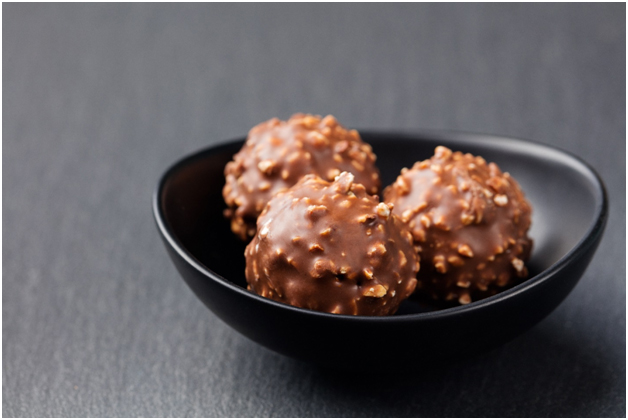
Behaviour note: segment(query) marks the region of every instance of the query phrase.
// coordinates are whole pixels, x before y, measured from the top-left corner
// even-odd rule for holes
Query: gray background
[[[626,133],[625,4],[474,5],[241,5],[3,4],[3,415],[13,416],[625,416],[625,179]],[[173,161],[213,142],[244,135],[252,125],[274,116],[284,118],[297,111],[334,114],[346,127],[386,129],[451,129],[510,135],[553,144],[583,157],[597,169],[607,184],[610,200],[610,222],[595,259],[575,290],[553,314],[522,337],[486,355],[434,372],[376,380],[364,375],[338,374],[280,356],[245,339],[211,314],[181,281],[160,242],[151,215],[151,194],[159,174]]]

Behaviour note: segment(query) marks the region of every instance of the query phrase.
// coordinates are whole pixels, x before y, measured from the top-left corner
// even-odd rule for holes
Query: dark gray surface
[[[625,226],[625,114],[625,4],[495,5],[157,5],[3,4],[3,416],[625,416]],[[252,125],[274,116],[284,118],[297,111],[332,113],[346,126],[383,129],[451,129],[511,135],[553,144],[583,157],[598,170],[608,187],[611,219],[597,255],[577,288],[551,316],[525,335],[491,353],[437,372],[379,380],[368,375],[342,375],[279,356],[241,337],[206,310],[181,281],[160,243],[150,212],[151,193],[159,175],[174,160],[215,141],[244,135]]]

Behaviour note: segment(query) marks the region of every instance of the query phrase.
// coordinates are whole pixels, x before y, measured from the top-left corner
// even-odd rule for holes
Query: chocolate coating
[[[298,307],[337,314],[362,315],[389,315],[394,313],[402,302],[414,291],[416,284],[415,276],[419,266],[410,234],[398,218],[391,213],[391,206],[379,202],[377,197],[368,195],[363,185],[354,182],[354,175],[344,171],[334,182],[330,183],[314,175],[308,175],[287,191],[279,193],[272,198],[258,219],[256,235],[246,248],[246,277],[250,290],[260,295]]]
[[[487,163],[483,158],[452,151],[439,145],[432,158],[415,164],[411,170],[404,169],[396,181],[384,190],[384,201],[394,203],[396,211],[409,228],[422,263],[422,271],[418,274],[417,294],[422,294],[437,300],[454,301],[464,304],[491,295],[512,285],[517,281],[527,276],[527,269],[524,263],[529,257],[533,241],[527,235],[531,220],[531,208],[517,182],[507,173],[503,173],[495,163]]]
[[[370,145],[363,142],[356,130],[347,130],[331,115],[324,117],[302,114],[295,114],[287,122],[274,118],[260,124],[251,129],[244,146],[225,167],[226,184],[223,189],[223,196],[228,207],[224,214],[231,219],[231,230],[245,241],[255,234],[256,219],[272,196],[290,187],[306,174],[315,174],[324,179],[331,181],[342,172],[347,171],[355,175],[356,181],[364,185],[369,193],[377,194],[381,185],[378,170],[375,165],[376,157]]]

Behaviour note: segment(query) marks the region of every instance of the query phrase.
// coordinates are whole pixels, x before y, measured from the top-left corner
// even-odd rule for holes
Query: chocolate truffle
[[[419,266],[412,242],[412,236],[397,217],[391,213],[392,205],[380,204],[377,197],[368,194],[364,186],[355,182],[352,173],[342,172],[332,184],[314,175],[306,176],[294,186],[272,198],[258,219],[256,235],[246,248],[246,277],[250,290],[262,296],[298,307],[337,314],[360,315],[389,315],[394,313],[402,302],[414,291],[416,284],[415,276]]]
[[[223,189],[223,195],[228,207],[224,214],[231,219],[231,229],[245,241],[254,235],[256,220],[266,204],[273,195],[294,185],[302,176],[312,173],[330,181],[346,170],[354,174],[357,182],[365,186],[368,193],[375,194],[379,192],[380,184],[379,172],[375,166],[376,157],[372,151],[371,146],[363,142],[356,130],[347,130],[331,115],[324,117],[302,114],[295,114],[287,122],[274,118],[260,124],[250,130],[246,143],[243,147],[225,167],[226,184]]]
[[[395,182],[384,190],[385,201],[393,203],[398,214],[411,231],[417,251],[421,258],[422,268],[418,275],[417,293],[436,299],[464,304],[491,295],[512,285],[527,275],[526,261],[530,255],[532,241],[527,235],[531,220],[531,208],[517,182],[507,173],[503,173],[495,163],[487,163],[483,158],[452,151],[439,145],[432,158],[415,164],[410,170],[404,169]]]

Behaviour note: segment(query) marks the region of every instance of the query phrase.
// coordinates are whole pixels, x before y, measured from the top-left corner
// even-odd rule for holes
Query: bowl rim
[[[212,153],[218,152],[245,141],[244,137],[223,140],[186,155],[171,164],[159,178],[153,193],[152,202],[153,215],[159,231],[167,243],[183,260],[206,278],[241,295],[245,298],[257,300],[261,303],[272,305],[278,309],[292,311],[297,315],[321,317],[330,321],[390,323],[418,322],[441,318],[458,317],[513,298],[539,287],[587,251],[603,232],[608,216],[608,197],[604,183],[593,167],[571,152],[535,141],[499,135],[446,130],[424,130],[404,131],[370,130],[358,130],[363,139],[382,137],[394,137],[399,140],[418,141],[424,139],[445,141],[500,148],[559,161],[575,170],[589,180],[595,191],[595,212],[591,223],[585,233],[573,247],[557,261],[543,271],[515,286],[489,297],[460,306],[419,313],[387,316],[343,315],[326,313],[297,307],[259,296],[237,285],[206,267],[186,250],[166,221],[164,210],[161,205],[165,185],[172,175],[185,166]]]

